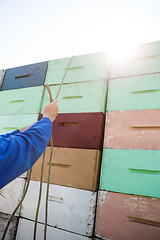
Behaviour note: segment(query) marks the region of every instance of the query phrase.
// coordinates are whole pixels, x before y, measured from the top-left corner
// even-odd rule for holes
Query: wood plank
[[[73,57],[66,76],[64,80],[64,83],[80,82],[85,81],[90,81],[106,79],[108,74],[107,73],[107,55],[104,51],[103,53],[87,54],[88,55],[75,56]],[[70,58],[62,58],[64,59],[60,59],[49,61],[47,73],[45,81],[45,83],[52,84],[60,84],[67,67],[70,60]]]
[[[88,237],[92,236],[93,232],[94,220],[95,209],[96,199],[96,192],[92,192],[90,191],[56,185],[50,184],[49,196],[48,207],[48,225],[75,233],[81,234]],[[29,187],[28,192],[24,200],[22,208],[21,216],[29,219],[34,221],[35,217],[36,209],[39,191],[39,183],[36,181],[31,181]],[[40,223],[44,223],[45,204],[46,192],[46,183],[42,183],[42,196],[38,220]]]
[[[124,111],[120,112],[116,111],[107,112],[105,131],[104,148],[110,148],[133,149],[147,149],[160,150],[159,138],[160,130],[160,109],[156,109],[152,110],[142,110]]]
[[[106,90],[107,85],[105,80],[101,80],[103,81],[88,82],[84,82],[71,84],[66,84],[62,86],[58,99],[59,113],[71,113],[92,112],[105,112]],[[47,91],[45,87],[44,97],[43,95],[42,110],[45,105],[49,103],[49,96]],[[53,97],[54,98],[55,98],[59,88],[59,85],[55,86],[50,86]]]
[[[3,188],[1,190],[0,201],[0,212],[9,213],[7,214],[12,214],[12,213],[15,209],[17,205],[21,199],[23,191],[25,180],[21,178],[18,178],[16,179],[7,185]],[[19,214],[19,209],[15,215],[16,216],[20,215]]]
[[[4,239],[9,240],[15,240],[17,227],[18,219],[17,217],[13,217],[12,221],[11,221],[10,225],[6,234],[6,238]],[[0,239],[2,239],[2,236],[5,230],[5,229],[10,217],[10,215],[0,212]],[[0,197],[1,199],[1,195]]]
[[[160,198],[159,184],[160,180],[160,151],[148,150],[142,150],[120,149],[104,149],[103,152],[101,169],[100,188],[101,190],[105,190],[132,194],[156,197]]]
[[[24,126],[28,125],[37,121],[38,119],[38,114],[27,114],[23,115],[1,115],[0,118],[0,134],[4,134],[10,132],[11,132]]]
[[[160,59],[160,41],[156,41],[158,42],[154,42],[141,45],[138,45],[131,59],[129,59],[125,61],[116,61],[113,58],[110,64],[110,78],[114,78],[130,76],[138,75],[143,74],[149,74],[153,73],[160,72],[160,63],[159,65]]]
[[[42,86],[44,82],[47,69],[48,62],[40,62],[42,63],[37,63],[24,66],[17,67],[15,68],[11,68],[6,70],[2,86],[2,90],[6,90],[22,88],[37,86]]]
[[[160,74],[150,74],[148,75],[138,76],[134,77],[122,78],[114,79],[109,81],[109,87],[107,105],[107,111],[119,111],[130,110],[151,109],[159,109],[160,107],[159,99],[160,97]]]
[[[48,226],[47,227],[47,238],[45,239],[50,240],[52,239],[57,240],[88,240],[91,239],[84,236],[72,233]],[[18,229],[16,237],[16,240],[24,240],[33,239],[34,226],[34,222],[26,219],[20,218]],[[44,224],[38,223],[37,226],[37,231],[36,238],[37,240],[41,240],[43,239],[44,231]]]
[[[121,240],[127,239],[134,240],[142,240],[140,239],[151,240],[149,239],[159,240],[160,232],[160,199],[135,196],[125,194],[121,194],[103,191],[99,191],[98,198],[97,210],[96,225],[95,232],[96,236],[101,237],[104,239],[108,239]]]
[[[83,148],[88,149],[95,149],[102,150],[103,139],[104,125],[104,114],[102,113],[72,113],[64,114],[58,114],[57,118],[56,119],[53,123],[53,146],[58,147]],[[39,119],[43,118],[40,114]]]
[[[0,107],[0,115],[10,115],[14,114],[18,115],[23,114],[36,114],[40,113],[40,110],[43,93],[43,86],[39,86],[37,87],[24,88],[13,90],[5,91],[1,91],[0,94],[0,102],[2,102],[5,104],[1,104]]]
[[[98,189],[99,176],[101,157],[101,152],[97,150],[80,149],[66,148],[59,148],[53,147],[52,167],[51,168],[50,183],[60,185],[73,187],[83,189],[95,191],[99,190]],[[40,181],[41,169],[43,156],[41,156],[39,160],[33,165],[31,179],[36,181]],[[51,147],[46,147],[45,161],[43,177],[43,182],[47,182],[48,176],[48,168],[50,157]]]
[[[6,70],[0,69],[0,88],[1,90],[1,85],[2,85],[5,71]]]

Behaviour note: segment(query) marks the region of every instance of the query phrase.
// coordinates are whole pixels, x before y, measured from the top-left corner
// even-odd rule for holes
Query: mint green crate
[[[151,75],[135,76],[136,77],[121,78],[109,80],[109,87],[107,105],[107,111],[118,111],[131,110],[152,109],[159,109],[160,107],[160,74],[149,74]]]
[[[102,164],[101,169],[100,186],[100,190],[104,190],[123,193],[148,196],[160,198],[160,151],[156,150],[142,150],[120,149],[103,149]]]
[[[116,60],[116,57],[112,58],[110,62],[110,66],[109,73],[110,71],[109,77],[112,78],[131,76],[143,74],[149,74],[157,72],[160,72],[160,41],[156,41],[158,42],[146,43],[148,44],[138,45],[137,47],[133,52],[133,56],[130,58],[123,60],[123,56],[122,55],[122,60]]]
[[[38,119],[39,114],[26,114],[24,115],[6,115],[0,116],[0,135],[3,134],[9,133],[23,127],[31,124],[37,121]]]
[[[0,91],[0,115],[6,115],[19,114],[17,115],[24,114],[35,114],[40,112],[40,110],[42,99],[44,87],[42,86],[37,86],[39,87],[35,87],[23,88],[14,90]]]
[[[105,80],[100,81],[86,82],[85,82],[69,84],[64,84],[61,89],[58,99],[59,114],[60,113],[72,113],[93,112],[105,112],[106,91],[107,85]],[[45,87],[44,97],[43,95],[42,110],[45,105],[49,103],[49,96],[47,91]],[[55,86],[50,86],[53,97],[54,99],[56,95],[59,88],[59,85]]]
[[[151,42],[138,45],[135,48],[134,54],[136,57],[143,58],[144,58],[152,56],[156,56],[158,54],[159,56],[160,52],[160,41],[154,41],[156,42]]]
[[[94,53],[96,54],[91,54],[79,56],[74,56],[69,67],[67,74],[64,80],[64,83],[69,83],[87,81],[102,80],[107,78],[107,54],[105,53]],[[46,76],[45,83],[48,83],[49,85],[54,84],[60,84],[60,83],[67,68],[69,62],[71,58],[63,58],[65,59],[61,59],[53,60],[49,61],[48,68]]]

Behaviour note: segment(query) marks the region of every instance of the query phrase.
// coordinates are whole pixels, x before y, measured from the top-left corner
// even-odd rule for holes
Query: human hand
[[[43,117],[47,117],[48,118],[53,122],[56,118],[58,114],[58,107],[57,103],[58,101],[56,98],[54,101],[44,107],[42,111]]]

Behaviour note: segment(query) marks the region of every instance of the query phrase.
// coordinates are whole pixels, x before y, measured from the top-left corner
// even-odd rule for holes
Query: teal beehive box
[[[109,81],[107,108],[107,111],[121,111],[130,110],[151,109],[159,109],[160,107],[160,75],[158,72],[157,74],[153,74],[123,78],[113,79]]]
[[[4,91],[0,91],[0,115],[12,115],[31,114],[36,114],[40,113],[40,109],[43,93],[43,86],[39,86],[37,87],[23,88],[19,89]]]
[[[64,83],[71,83],[76,82],[89,81],[102,80],[107,78],[107,71],[108,73],[107,64],[107,55],[104,51],[104,53],[98,53],[79,56],[73,56],[72,60],[68,69],[68,71],[66,76],[64,80]],[[56,84],[60,84],[61,81],[64,75],[71,58],[63,58],[65,59],[60,59],[49,61],[48,68],[46,76],[45,83],[48,83],[49,85]]]
[[[102,81],[84,82],[77,83],[71,84],[64,84],[61,89],[58,99],[59,113],[67,113],[96,112],[105,112],[105,108],[106,94],[107,85],[105,80],[100,80]],[[47,90],[45,89],[44,95],[43,97],[42,108],[47,104],[49,103],[49,96]],[[50,86],[53,97],[53,99],[56,95],[59,88],[59,85],[55,86]]]
[[[142,150],[120,149],[103,149],[103,153],[101,171],[100,186],[100,190],[104,190],[131,194],[148,196],[160,198],[160,192],[159,188],[160,178],[160,151],[156,150]]]

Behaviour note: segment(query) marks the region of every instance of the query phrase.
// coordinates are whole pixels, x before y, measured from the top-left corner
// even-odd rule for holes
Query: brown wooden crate
[[[160,109],[154,109],[152,110],[143,110],[121,111],[123,112],[116,111],[112,111],[107,113],[105,129],[105,133],[104,146],[106,148],[110,148],[133,149],[143,149],[160,150]]]
[[[68,186],[88,190],[97,191],[98,187],[99,179],[99,175],[101,156],[101,152],[98,150],[76,149],[68,148],[59,148],[53,147],[52,167],[51,168],[50,183],[60,185]],[[32,169],[31,179],[36,181],[40,181],[42,161],[43,156],[42,155],[38,161],[35,164]],[[45,163],[44,167],[43,182],[47,182],[48,174],[48,170],[50,155],[51,148],[47,146],[46,150]]]
[[[130,195],[104,191],[99,191],[98,198],[97,212],[96,219],[96,226],[95,235],[104,238],[102,239],[122,240],[126,239],[133,240],[143,240],[141,239],[150,240],[150,239],[159,240],[160,238],[160,199]]]

